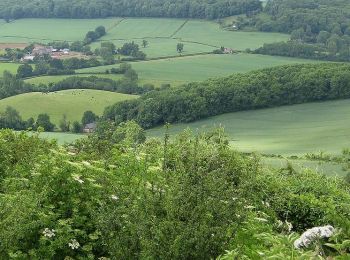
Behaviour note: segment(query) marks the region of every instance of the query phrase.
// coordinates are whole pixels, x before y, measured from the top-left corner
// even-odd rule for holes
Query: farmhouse
[[[26,55],[20,60],[23,62],[29,61],[33,61],[35,57],[35,56],[27,54],[28,55]]]
[[[38,56],[50,54],[53,52],[53,48],[51,46],[49,47],[41,46],[37,46],[33,49],[32,53],[32,57],[33,56],[39,55]]]
[[[93,133],[96,129],[96,123],[89,123],[88,125],[87,123],[83,129],[83,132],[86,133]]]

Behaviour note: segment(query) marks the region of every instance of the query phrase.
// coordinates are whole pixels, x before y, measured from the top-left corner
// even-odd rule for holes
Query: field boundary
[[[121,23],[125,20],[126,20],[126,18],[122,18],[122,19],[118,21],[108,28],[107,29],[106,31],[108,32],[114,29],[115,28]]]
[[[174,33],[169,36],[169,38],[173,38],[189,21],[189,19],[187,19]]]

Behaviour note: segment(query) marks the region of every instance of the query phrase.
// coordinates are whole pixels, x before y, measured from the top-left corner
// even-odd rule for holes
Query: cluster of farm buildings
[[[69,49],[56,49],[51,46],[36,46],[32,51],[32,52],[25,55],[22,59],[23,63],[25,61],[33,61],[36,56],[50,55],[52,59],[58,59],[65,55],[69,55],[70,51]]]

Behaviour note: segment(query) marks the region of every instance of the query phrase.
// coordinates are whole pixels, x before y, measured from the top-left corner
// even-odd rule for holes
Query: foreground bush
[[[244,156],[230,149],[221,129],[211,133],[195,136],[189,131],[171,139],[166,135],[164,141],[144,139],[143,130],[135,123],[129,122],[115,128],[106,127],[97,134],[71,147],[65,148],[40,140],[36,135],[29,137],[24,133],[0,131],[0,259],[62,259],[69,257],[76,259],[94,259],[104,257],[115,259],[211,259],[225,254],[225,250],[230,250],[227,256],[236,254],[253,258],[259,257],[259,253],[274,255],[282,246],[288,248],[284,251],[295,255],[316,254],[312,247],[308,252],[298,252],[291,247],[297,235],[291,235],[289,244],[285,238],[293,231],[299,231],[317,224],[331,224],[341,229],[338,242],[349,238],[349,188],[340,180],[330,179],[311,173],[300,173],[287,169],[281,173],[268,171],[261,166],[258,158]],[[263,239],[259,234],[282,241],[276,245]],[[347,248],[340,253],[334,249],[328,249],[327,255],[347,254]],[[92,151],[100,143],[108,146],[108,150]]]

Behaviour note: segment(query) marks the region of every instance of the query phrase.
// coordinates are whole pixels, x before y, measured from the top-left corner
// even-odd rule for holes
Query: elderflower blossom
[[[74,250],[79,248],[80,246],[79,242],[75,239],[73,239],[72,238],[71,243],[68,244],[69,247]]]
[[[291,232],[293,227],[292,223],[291,223],[286,220],[286,222],[285,220],[288,230],[288,232]]]
[[[301,235],[301,237],[294,242],[294,247],[298,249],[300,249],[304,247],[307,248],[315,241],[316,241],[321,238],[328,238],[334,235],[335,231],[335,229],[330,225],[326,226],[320,227],[315,227],[311,229],[309,229]]]
[[[90,163],[86,161],[82,161],[82,164],[88,167],[91,166],[91,163]]]
[[[54,229],[50,230],[49,228],[45,228],[43,232],[42,232],[44,236],[44,237],[51,238],[55,236],[55,232],[54,234],[55,230]]]
[[[81,184],[85,183],[84,182],[81,178],[80,180],[80,176],[74,176],[73,179]]]
[[[111,198],[112,199],[117,201],[118,199],[119,201],[119,197],[115,195],[112,195]]]
[[[256,220],[260,222],[268,222],[268,220],[267,219],[261,218],[255,217],[257,218],[253,218]]]

